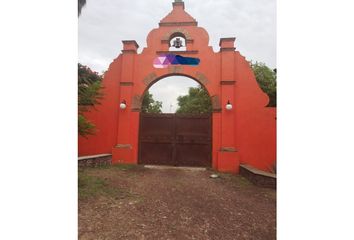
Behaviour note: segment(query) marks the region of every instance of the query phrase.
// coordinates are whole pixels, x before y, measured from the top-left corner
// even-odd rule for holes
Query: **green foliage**
[[[257,81],[262,90],[269,96],[269,102],[268,107],[276,107],[276,77],[277,79],[276,73],[276,69],[272,70],[263,63],[259,62],[253,63],[251,61],[251,66],[254,72]]]
[[[99,99],[103,98],[102,97],[102,95],[100,91],[102,87],[101,86],[101,82],[99,81],[95,82],[90,83],[92,84],[79,84],[79,94],[78,103],[82,110],[94,105],[99,104]]]
[[[78,0],[78,15],[80,16],[82,8],[86,5],[86,0]]]
[[[95,105],[100,104],[99,100],[101,99],[103,95],[101,91],[102,87],[101,86],[102,75],[101,77],[97,72],[93,72],[91,69],[86,66],[84,66],[79,63],[78,66],[78,105],[79,109],[78,120],[78,131],[79,135],[84,136],[91,134],[94,134],[94,130],[95,126],[91,123],[84,117],[83,112],[89,111],[89,109]]]
[[[106,180],[99,177],[93,176],[88,175],[85,171],[79,171],[78,176],[78,191],[79,199],[84,199],[93,197],[98,196],[102,196],[115,197],[115,198],[124,196],[123,191],[120,189],[111,187]]]
[[[86,66],[84,66],[79,63],[78,66],[78,103],[80,107],[85,107],[92,106],[98,104],[99,104],[99,99],[101,99],[103,95],[102,94],[100,90],[102,89],[101,84],[102,76],[98,75],[98,73],[97,72],[93,72],[91,69]]]
[[[121,164],[117,164],[111,165],[111,168],[113,168],[124,171],[135,169],[139,168],[139,166],[135,164],[127,164],[119,163]]]
[[[147,91],[144,96],[143,98],[141,110],[144,113],[162,113],[162,102],[158,101],[156,101],[153,99],[153,95],[151,94]]]
[[[78,131],[80,136],[86,137],[86,135],[91,135],[95,133],[95,125],[87,120],[83,115],[79,114],[78,117]]]
[[[199,113],[197,114],[206,113],[211,113],[212,111],[212,105],[210,97],[206,90],[201,86],[199,84],[199,86],[194,88],[194,87],[189,88],[189,92],[188,95],[183,96],[179,96],[177,99],[179,107],[176,112],[177,113]]]

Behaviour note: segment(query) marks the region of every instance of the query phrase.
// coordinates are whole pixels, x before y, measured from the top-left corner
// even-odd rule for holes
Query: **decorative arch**
[[[165,78],[175,76],[181,76],[189,78],[197,82],[208,92],[209,96],[210,96],[209,90],[208,89],[205,84],[205,82],[203,82],[196,76],[184,73],[168,73],[160,76],[156,76],[153,80],[152,79],[146,87],[142,95],[144,95],[147,90],[153,85],[159,81]]]
[[[208,93],[210,95],[209,91],[205,83],[206,83],[205,81],[201,80],[203,78],[198,78],[196,75],[200,73],[198,73],[195,75],[185,73],[166,73],[168,74],[159,75],[161,76],[153,75],[156,77],[150,81],[149,82],[144,91],[142,95],[153,85],[159,81],[163,79],[168,77],[179,76],[186,77],[191,79],[195,81],[201,85]]]
[[[142,92],[137,94],[133,96],[132,103],[133,108],[137,111],[141,112],[142,99],[145,94],[155,83],[168,77],[177,76],[181,76],[186,77],[197,82],[198,83],[205,89],[211,99],[213,106],[213,111],[219,111],[220,109],[220,104],[218,101],[219,98],[216,95],[212,96],[209,91],[206,85],[205,85],[207,82],[197,74],[201,74],[199,73],[198,73],[194,76],[182,73],[168,73],[164,75],[158,76],[156,74],[152,73],[148,75],[143,79],[149,79],[145,84],[145,88]]]
[[[178,28],[177,29],[173,29],[173,30],[167,33],[163,39],[164,39],[166,40],[171,39],[176,36],[181,35],[186,39],[189,40],[191,40],[191,37],[189,33],[186,29]]]
[[[108,153],[112,153],[112,163],[138,164],[138,139],[141,96],[155,82],[165,77],[176,75],[192,78],[206,88],[211,97],[213,106],[212,121],[212,166],[215,170],[238,173],[240,164],[247,164],[262,170],[269,171],[275,163],[276,156],[275,109],[265,107],[269,101],[268,97],[259,87],[249,63],[235,48],[235,38],[221,38],[219,43],[220,49],[215,53],[209,43],[209,35],[205,29],[198,26],[198,22],[185,11],[184,1],[172,2],[173,10],[159,22],[159,27],[152,30],[147,36],[147,46],[139,55],[137,51],[140,46],[133,40],[124,40],[122,52],[111,64],[103,79],[104,95],[100,105],[96,106],[96,110],[86,113],[86,117],[96,125],[97,131],[96,135],[85,138],[79,138],[79,156]],[[153,67],[153,59],[163,54],[173,54],[169,49],[169,39],[180,34],[186,37],[187,50],[177,53],[184,57],[200,58],[200,62],[198,66],[175,65],[158,69]],[[126,101],[127,108],[121,110],[119,106],[122,100]],[[229,102],[234,106],[231,110],[226,110],[225,105]]]

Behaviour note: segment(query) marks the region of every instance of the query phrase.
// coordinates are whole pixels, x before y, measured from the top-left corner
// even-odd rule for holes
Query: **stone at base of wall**
[[[252,167],[252,166],[240,164],[240,175],[241,175],[246,178],[254,184],[258,186],[276,189],[276,175],[271,173],[265,172]]]
[[[79,157],[78,162],[78,167],[96,167],[107,166],[112,164],[112,155],[110,154],[99,154],[101,155],[96,155],[84,157]]]

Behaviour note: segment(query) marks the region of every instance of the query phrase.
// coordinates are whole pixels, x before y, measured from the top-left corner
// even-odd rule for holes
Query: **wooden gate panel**
[[[211,115],[186,115],[164,114],[148,114],[142,113],[141,115],[139,141],[139,163],[144,164],[183,166],[200,166],[211,167]]]
[[[140,130],[140,144],[139,159],[139,163],[146,164],[152,164],[171,165],[173,164],[172,160],[174,135],[174,119],[173,115],[169,114],[147,114],[141,113]]]
[[[140,148],[140,159],[139,163],[143,164],[156,165],[173,165],[172,158],[173,149],[171,144],[157,143],[141,143]]]
[[[198,166],[211,167],[211,115],[207,114],[208,115],[176,115],[175,127],[176,135],[176,161],[179,166]]]
[[[204,167],[211,167],[211,158],[210,147],[205,145],[191,144],[177,144],[176,147],[176,158],[177,166],[185,166]]]

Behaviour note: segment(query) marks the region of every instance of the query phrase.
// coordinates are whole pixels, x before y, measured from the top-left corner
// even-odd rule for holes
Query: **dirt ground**
[[[276,239],[276,193],[274,189],[261,188],[253,185],[241,176],[221,173],[219,178],[214,179],[210,178],[212,171],[193,171],[170,169],[147,169],[139,166],[130,168],[126,167],[89,168],[79,171],[79,240],[94,239],[134,239],[141,240],[145,239],[158,240],[179,239],[183,240],[192,239],[204,240],[213,239],[223,240],[234,239],[257,239],[261,240]]]

